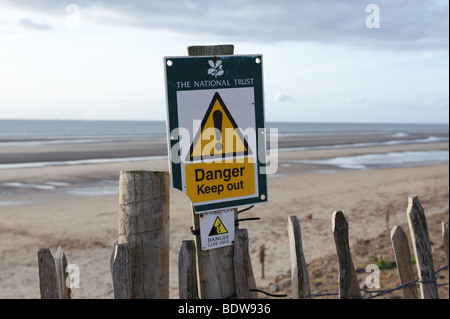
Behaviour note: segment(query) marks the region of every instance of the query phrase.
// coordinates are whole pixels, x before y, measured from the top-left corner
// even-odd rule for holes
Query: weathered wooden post
[[[41,249],[38,250],[38,259],[39,277],[41,297],[43,299],[71,299],[71,290],[66,283],[68,275],[66,271],[67,265],[67,259],[61,247],[59,246],[55,255],[55,257],[53,257],[49,248]]]
[[[202,250],[201,245],[200,236],[195,236],[196,249],[197,255],[197,269],[198,291],[200,299],[222,299],[236,295],[233,258],[234,250],[234,246],[228,246],[210,250]],[[232,55],[234,52],[234,45],[218,45],[216,46],[190,46],[187,48],[189,56],[220,55]],[[196,214],[192,208],[193,217],[194,230],[200,230],[200,214]],[[237,219],[237,211],[235,208],[235,219]]]
[[[432,257],[429,235],[424,211],[422,206],[420,203],[417,195],[408,196],[408,206],[406,212],[411,235],[411,238],[414,249],[418,274],[420,281],[420,291],[422,299],[437,299],[438,295],[434,265]]]
[[[291,267],[292,289],[292,299],[306,299],[310,292],[309,280],[307,268],[303,251],[301,236],[301,231],[299,222],[296,216],[290,216],[288,220],[288,231],[290,250]]]
[[[202,299],[219,299],[244,296],[249,294],[245,287],[250,287],[251,283],[246,277],[244,283],[235,276],[251,270],[248,256],[248,240],[243,232],[239,232],[236,206],[267,202],[267,183],[265,173],[265,143],[262,89],[262,63],[261,55],[244,56],[233,57],[234,45],[219,45],[215,46],[188,46],[189,57],[165,57],[167,104],[169,157],[171,170],[172,186],[186,193],[192,202],[193,233],[196,249],[198,296]]]
[[[160,299],[169,297],[169,210],[170,184],[168,171],[121,171],[119,181],[120,188],[119,193],[118,244],[127,244],[130,263],[131,283],[131,298],[151,298]]]
[[[132,296],[131,291],[131,276],[130,263],[127,244],[119,244],[115,243],[113,251],[110,262],[111,262],[111,271],[113,283],[114,295],[114,299],[131,299]]]
[[[209,250],[202,250],[201,240],[200,236],[195,236],[197,267],[197,279],[199,298],[202,299],[222,299],[231,297],[236,295],[235,279],[234,272],[234,261],[233,263],[234,249],[233,245]],[[200,230],[199,214],[193,213],[194,230]]]
[[[67,286],[67,282],[68,274],[66,270],[68,265],[66,256],[60,245],[58,248],[54,258],[55,265],[57,277],[58,289],[59,299],[71,299],[71,289]]]
[[[59,299],[57,278],[56,269],[53,256],[48,248],[43,249],[38,249],[38,258],[39,278],[41,299]]]
[[[265,277],[264,269],[265,265],[265,246],[264,244],[260,246],[259,253],[259,258],[261,266],[261,278],[264,279]]]
[[[342,299],[361,298],[361,294],[351,255],[350,251],[348,235],[348,224],[342,211],[335,211],[332,216],[332,227],[339,263],[339,298]]]
[[[249,252],[248,238],[248,234],[247,229],[238,229],[235,234],[234,257],[233,255],[234,267],[235,280],[236,292],[236,299],[253,299],[257,298],[257,293],[249,290],[253,288],[256,288],[256,284],[253,273]]]
[[[414,274],[411,262],[411,255],[410,250],[408,244],[408,239],[406,235],[401,226],[395,226],[391,231],[391,240],[396,261],[398,271],[401,283],[404,284],[415,280],[415,274]],[[416,287],[414,286],[403,288],[404,299],[419,299]]]
[[[442,236],[443,240],[444,248],[446,255],[447,265],[449,262],[449,224],[442,222]]]
[[[196,268],[196,263],[195,242],[192,240],[184,240],[179,252],[178,262],[179,270],[179,299],[197,299],[198,297],[197,281]]]

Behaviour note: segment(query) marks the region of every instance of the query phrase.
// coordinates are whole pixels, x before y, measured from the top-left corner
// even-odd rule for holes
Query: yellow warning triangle
[[[223,158],[234,157],[242,155],[250,155],[251,151],[246,141],[218,92],[216,92],[202,121],[201,126],[192,143],[188,157],[189,161],[214,158]]]
[[[210,232],[208,236],[218,235],[220,234],[224,234],[228,233],[227,229],[226,228],[222,222],[219,217],[216,217],[215,221]]]

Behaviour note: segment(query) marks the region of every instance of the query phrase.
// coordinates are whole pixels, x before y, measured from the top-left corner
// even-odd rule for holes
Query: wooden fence
[[[417,195],[408,196],[408,204],[406,212],[416,263],[418,277],[415,278],[407,236],[401,226],[394,226],[391,232],[391,241],[401,284],[399,287],[382,291],[376,291],[378,297],[399,289],[403,290],[404,299],[438,299],[437,278],[431,251],[431,246],[425,214]],[[350,250],[348,236],[348,224],[342,211],[335,211],[332,216],[332,229],[339,263],[338,286],[338,299],[359,299],[365,297],[360,293],[364,292],[366,296],[370,291],[360,289]],[[291,216],[288,225],[291,255],[292,293],[292,298],[309,298],[314,296],[309,293],[310,289],[309,285],[307,268],[302,249],[300,226],[296,216]],[[439,270],[448,268],[449,257],[448,240],[448,224],[442,222],[442,237],[447,260],[447,265]],[[419,292],[417,292],[417,282],[419,286]]]
[[[116,299],[141,298],[169,298],[169,292],[169,235],[169,176],[167,171],[121,171],[120,177],[118,241],[114,246],[110,261],[114,295]],[[248,232],[236,223],[234,245],[212,250],[215,254],[207,256],[199,254],[199,244],[196,240],[182,241],[179,253],[179,297],[185,299],[258,298],[258,291],[253,273],[249,251]],[[407,236],[404,230],[398,225],[391,230],[391,239],[401,283],[404,299],[437,299],[438,295],[435,270],[431,253],[430,242],[425,214],[417,195],[409,197],[406,212],[417,269],[418,278],[415,278]],[[331,224],[339,263],[338,286],[338,299],[362,298],[349,246],[348,224],[342,211],[335,211],[332,215]],[[71,291],[68,287],[67,260],[61,246],[53,257],[49,248],[38,250],[39,277],[41,298],[71,299]],[[307,265],[303,251],[300,224],[296,216],[291,216],[287,223],[289,241],[291,268],[292,298],[299,299],[315,297],[311,295]],[[225,259],[230,259],[232,264],[226,268],[214,268],[216,276],[206,275],[201,270],[211,266],[211,256],[218,259],[213,264],[219,263]],[[448,224],[442,223],[442,233],[448,265],[449,255]],[[225,276],[219,272],[227,272],[228,278],[232,278],[232,282],[228,284],[226,297],[220,282]],[[415,288],[419,283],[419,291]]]

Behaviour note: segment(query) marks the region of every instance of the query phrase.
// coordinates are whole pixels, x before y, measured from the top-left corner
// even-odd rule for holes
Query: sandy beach
[[[445,217],[448,223],[449,177],[449,163],[385,169],[351,170],[332,166],[300,163],[295,160],[318,159],[391,152],[431,150],[449,150],[448,142],[414,144],[283,152],[279,153],[277,174],[269,176],[269,203],[257,206],[245,213],[245,217],[261,217],[259,221],[242,222],[240,228],[248,228],[250,253],[258,287],[266,288],[280,273],[285,273],[290,268],[288,238],[286,227],[289,216],[297,215],[301,224],[304,251],[307,262],[334,253],[335,249],[330,222],[332,213],[336,210],[342,210],[348,220],[351,245],[362,239],[373,239],[386,229],[406,222],[407,196],[417,193],[428,217],[446,211]],[[76,264],[80,270],[80,288],[73,289],[73,298],[113,298],[113,292],[109,261],[114,243],[117,239],[118,194],[95,194],[78,196],[62,191],[67,184],[87,188],[98,181],[118,181],[120,170],[138,170],[169,169],[167,160],[143,161],[11,169],[0,170],[0,181],[4,190],[0,195],[0,201],[23,201],[20,205],[0,205],[0,298],[40,298],[37,253],[39,248],[50,248],[54,255],[59,244],[64,250],[69,264]],[[178,254],[182,241],[192,239],[189,229],[192,223],[190,202],[184,194],[172,188],[170,204],[170,298],[178,298]],[[165,150],[159,146],[158,152],[152,153],[136,151],[142,145],[103,145],[104,149],[89,145],[72,151],[86,154],[90,152],[107,154],[114,146],[130,156],[160,155]],[[47,146],[20,152],[13,147],[5,148],[3,154],[21,154],[22,162],[27,163],[26,157],[33,153],[44,158],[46,154],[66,154],[63,146]],[[266,246],[265,279],[261,279],[258,251],[262,244]],[[32,193],[26,187],[14,189],[14,195],[9,194],[8,185],[13,186],[18,183],[59,186],[35,188]]]

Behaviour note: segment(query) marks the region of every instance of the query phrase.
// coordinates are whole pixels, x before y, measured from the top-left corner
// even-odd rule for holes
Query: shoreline
[[[0,145],[0,164],[13,164],[43,162],[56,162],[99,159],[110,159],[167,156],[167,143],[165,138],[142,139],[126,139],[112,142],[108,140],[90,143],[27,145]],[[410,133],[405,136],[394,136],[389,133],[373,133],[353,134],[349,133],[329,134],[329,133],[309,135],[280,136],[277,141],[279,153],[302,151],[331,150],[338,149],[391,146],[388,143],[395,143],[395,145],[406,145],[425,144],[448,143],[449,132],[431,132],[429,133]],[[269,152],[272,145],[268,142],[267,148]],[[434,139],[429,141],[430,135]]]
[[[63,182],[77,182],[97,180],[105,180],[118,179],[120,170],[130,170],[169,169],[167,157],[164,159],[157,159],[153,160],[144,160],[128,161],[125,157],[123,162],[89,163],[77,165],[64,165],[37,167],[4,169],[0,171],[0,183],[5,182],[15,182],[36,183],[48,181]],[[370,154],[380,154],[394,152],[403,152],[437,150],[449,151],[449,142],[440,142],[438,143],[425,143],[409,144],[342,148],[299,151],[278,152],[278,168],[275,175],[294,174],[298,174],[310,171],[329,169],[341,170],[342,168],[331,165],[307,164],[299,162],[298,160],[311,160],[328,159],[340,157],[346,157]],[[269,152],[268,157],[269,160],[274,155]],[[289,166],[283,165],[289,162]],[[46,153],[48,157],[52,155]]]
[[[118,195],[118,183],[120,170],[169,170],[169,164],[167,159],[127,161],[125,158],[124,161],[100,163],[86,163],[75,165],[65,165],[4,169],[0,169],[0,207],[41,203],[53,200],[53,196],[86,197],[109,195]],[[269,181],[294,175],[301,175],[309,173],[324,174],[340,171],[350,171],[354,169],[337,165],[327,164],[327,159],[348,158],[356,156],[366,156],[370,154],[388,154],[392,152],[415,152],[437,150],[448,152],[449,144],[441,141],[441,143],[428,143],[393,145],[373,147],[341,148],[333,149],[283,152],[279,152],[274,165],[278,165],[276,171],[267,176]],[[360,170],[372,170],[383,169],[383,167],[367,167]],[[427,165],[426,163],[416,163],[411,167]],[[269,161],[273,155],[269,153]]]

